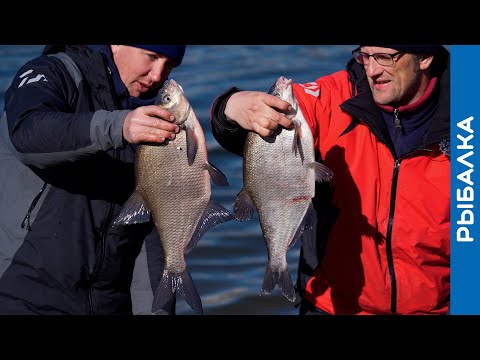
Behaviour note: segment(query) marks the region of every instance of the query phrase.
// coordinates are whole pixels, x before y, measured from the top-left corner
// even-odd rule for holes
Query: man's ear
[[[434,57],[434,55],[422,55],[421,57],[420,64],[420,68],[421,70],[425,70],[431,67],[432,62]]]
[[[116,55],[118,49],[120,45],[110,45],[111,50],[113,55]]]

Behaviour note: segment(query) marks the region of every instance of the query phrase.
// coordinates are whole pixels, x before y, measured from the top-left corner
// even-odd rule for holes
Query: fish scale
[[[178,274],[185,270],[186,266],[183,254],[184,249],[190,240],[195,230],[198,220],[202,215],[209,202],[211,190],[209,173],[202,166],[208,161],[204,145],[199,146],[195,160],[192,165],[188,166],[185,146],[186,142],[185,132],[181,131],[174,140],[165,145],[155,146],[143,145],[139,146],[138,164],[142,164],[143,160],[147,163],[157,164],[172,163],[167,169],[160,171],[158,166],[137,166],[137,182],[139,186],[138,191],[146,201],[148,208],[157,210],[152,211],[153,220],[157,227],[165,253],[165,269]],[[167,224],[174,224],[178,222],[182,218],[182,226],[163,226]],[[176,206],[162,206],[164,202],[174,203]],[[176,197],[175,194],[184,194]],[[155,187],[149,185],[153,183]]]
[[[257,205],[257,211],[269,251],[270,267],[278,272],[287,269],[286,253],[297,230],[300,226],[311,201],[314,191],[313,169],[303,165],[299,157],[290,156],[294,130],[281,129],[281,133],[276,136],[276,141],[272,143],[267,142],[252,132],[247,141],[245,156],[246,161],[245,188],[251,195],[253,201]],[[315,161],[313,155],[305,158],[306,163]],[[305,199],[302,201],[289,201],[294,198]],[[309,139],[304,139],[306,143]]]

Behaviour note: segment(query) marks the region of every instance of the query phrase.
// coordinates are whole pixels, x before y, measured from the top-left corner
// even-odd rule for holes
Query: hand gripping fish
[[[164,269],[162,278],[154,296],[152,312],[155,313],[179,292],[191,308],[197,312],[203,314],[203,309],[200,297],[188,270],[185,257],[195,246],[204,233],[214,226],[233,219],[233,215],[220,204],[212,200],[210,181],[220,186],[227,186],[228,182],[224,174],[208,162],[206,140],[203,130],[182,89],[174,79],[166,81],[159,92],[155,103],[173,113],[175,117],[175,123],[181,127],[181,131],[177,134],[175,139],[159,144],[140,144],[137,149],[135,168],[136,189],[127,201],[113,225],[122,224],[134,224],[153,220],[160,238],[164,255]]]
[[[252,131],[248,133],[244,147],[243,162],[243,188],[236,197],[233,207],[235,218],[239,221],[250,220],[256,208],[268,253],[268,263],[261,291],[261,295],[270,294],[277,284],[287,299],[293,302],[296,297],[288,266],[286,254],[306,228],[312,228],[315,217],[312,200],[315,194],[315,181],[330,181],[334,175],[328,167],[315,161],[314,143],[311,131],[293,94],[292,80],[281,76],[270,89],[270,93],[290,103],[294,109],[290,116],[294,124],[294,129],[279,128],[271,136],[263,137]]]

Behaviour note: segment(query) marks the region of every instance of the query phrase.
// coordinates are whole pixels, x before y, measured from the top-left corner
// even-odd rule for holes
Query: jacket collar
[[[136,97],[130,96],[127,89],[121,79],[117,68],[114,62],[110,47],[109,45],[53,45],[45,46],[43,53],[48,54],[61,52],[65,52],[70,55],[80,68],[88,83],[102,92],[111,92],[113,87],[117,106],[126,109],[133,109],[139,106],[150,105],[154,103],[156,98],[156,93],[151,95],[145,99],[141,99]]]
[[[353,117],[361,120],[367,124],[372,132],[382,141],[387,144],[391,142],[389,138],[388,130],[382,116],[380,108],[374,101],[363,66],[359,64],[352,58],[347,64],[347,68],[352,86],[352,97],[343,102],[341,105],[342,110],[348,113]],[[450,76],[449,72],[450,66],[449,55],[444,59],[445,63],[441,68],[441,72],[437,75],[439,91],[439,105],[428,130],[423,139],[423,144],[428,145],[446,139],[449,141],[450,131]]]
[[[121,99],[122,99],[128,96],[128,91],[121,79],[117,68],[113,59],[113,55],[111,51],[110,45],[85,45],[94,52],[100,52],[104,54],[107,61],[107,64],[111,72],[111,75],[114,83],[115,91],[116,95]]]
[[[438,80],[435,76],[429,82],[427,88],[422,96],[416,101],[414,103],[403,106],[401,106],[396,109],[400,113],[409,112],[414,112],[427,102],[431,95],[432,95]],[[393,106],[377,104],[381,109],[389,113],[393,113],[395,109]]]

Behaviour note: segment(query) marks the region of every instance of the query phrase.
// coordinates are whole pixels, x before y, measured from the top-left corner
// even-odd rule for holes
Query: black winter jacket
[[[122,134],[123,122],[129,110],[122,110],[121,100],[115,92],[113,76],[119,76],[108,64],[109,50],[95,51],[85,46],[47,47],[42,55],[26,63],[17,73],[5,96],[5,111],[0,124],[0,181],[2,188],[0,203],[0,314],[118,314],[149,313],[153,296],[152,291],[158,283],[162,270],[160,242],[152,224],[112,227],[111,224],[134,188],[134,164],[135,146],[124,142]],[[65,51],[72,61],[62,62],[59,58],[48,55]],[[149,250],[149,262],[147,263],[145,248]]]

